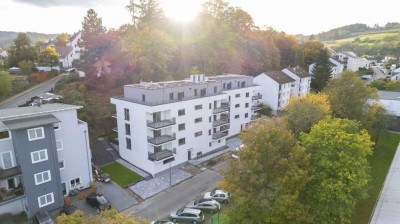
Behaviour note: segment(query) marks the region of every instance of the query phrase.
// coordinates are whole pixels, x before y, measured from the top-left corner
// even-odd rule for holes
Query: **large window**
[[[125,120],[129,121],[130,119],[129,109],[125,108],[124,109],[124,116]]]
[[[45,161],[48,159],[47,150],[48,149],[42,149],[44,150],[40,150],[32,152],[31,153],[31,159],[33,164],[36,163],[40,162]]]
[[[178,140],[178,144],[180,145],[184,145],[185,143],[185,138],[182,138]]]
[[[198,104],[200,105],[195,105],[195,110],[199,110],[203,108],[202,105],[203,104]]]
[[[1,164],[3,169],[8,169],[13,167],[14,166],[13,164],[12,155],[11,151],[7,151],[9,152],[4,152],[0,154],[1,158],[1,160],[2,164]]]
[[[202,122],[202,118],[196,118],[195,120],[195,124],[196,123]]]
[[[131,148],[131,139],[130,138],[126,138],[126,148],[130,150]]]
[[[197,132],[195,133],[195,137],[198,137],[202,135],[202,131]]]
[[[54,195],[55,194],[52,193],[48,194],[38,197],[38,200],[39,208],[46,206],[50,204],[54,203]]]
[[[184,97],[184,92],[178,92],[178,100],[182,100]]]
[[[182,131],[185,130],[185,123],[181,123],[183,124],[179,124],[178,127],[178,131]]]
[[[28,135],[29,141],[37,140],[39,139],[43,139],[45,137],[44,133],[44,129],[43,127],[39,127],[39,128],[28,129],[27,132],[28,130]]]
[[[178,110],[178,116],[182,116],[185,115],[185,109],[182,109]]]
[[[79,176],[78,178],[77,178],[70,180],[71,189],[72,188],[79,187],[81,184]]]
[[[42,184],[47,182],[51,181],[51,175],[50,170],[49,170],[39,173],[34,174],[35,182],[36,185]]]

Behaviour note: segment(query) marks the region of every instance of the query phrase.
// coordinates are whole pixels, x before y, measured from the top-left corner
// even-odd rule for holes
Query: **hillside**
[[[5,31],[0,31],[0,48],[6,49],[7,48],[13,44],[13,40],[17,37],[18,33],[19,32]],[[56,34],[47,34],[31,32],[27,32],[28,36],[31,38],[32,42],[33,45],[38,38],[46,40],[54,38],[58,35]]]

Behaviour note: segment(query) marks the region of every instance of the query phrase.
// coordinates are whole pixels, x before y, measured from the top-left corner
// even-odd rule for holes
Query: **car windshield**
[[[216,190],[212,190],[214,191],[211,191],[211,195],[215,195],[216,194]]]
[[[100,204],[107,204],[108,203],[107,199],[103,196],[97,196],[97,199]]]
[[[180,208],[177,212],[177,214],[179,214],[183,212],[183,207],[181,210]]]

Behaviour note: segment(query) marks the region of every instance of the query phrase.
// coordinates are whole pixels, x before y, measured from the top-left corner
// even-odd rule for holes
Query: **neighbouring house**
[[[275,114],[280,111],[285,107],[294,91],[296,84],[296,80],[292,78],[283,72],[281,71],[269,71],[259,75],[254,78],[254,83],[261,87],[262,101],[264,104],[269,106],[272,108],[272,112]]]
[[[361,58],[351,52],[346,52],[342,53],[336,53],[334,56],[336,60],[338,60],[343,63],[344,69],[344,70],[348,70],[356,72],[360,68],[364,68],[368,69],[369,67],[370,61],[364,58]]]
[[[72,53],[72,60],[76,60],[80,59],[81,49],[78,45],[78,43],[81,38],[81,31],[79,31],[75,33],[70,37],[68,44],[67,42],[67,46],[71,46],[73,48]]]
[[[385,108],[387,112],[387,114],[395,116],[400,117],[400,92],[390,91],[378,91],[379,100],[380,102]]]
[[[303,96],[308,95],[310,91],[311,77],[306,71],[299,67],[290,67],[283,69],[282,72],[289,76],[296,81],[295,82],[294,92],[291,93],[295,95],[296,96]]]
[[[334,78],[338,75],[344,71],[344,67],[343,63],[340,62],[334,59],[330,58],[329,57],[329,61],[331,66],[331,77]],[[309,74],[312,75],[313,75],[313,70],[315,66],[315,62],[314,64],[310,64],[309,69]]]
[[[55,48],[57,52],[60,56],[59,57],[60,65],[60,69],[65,69],[70,68],[72,67],[73,57],[73,47],[69,46],[55,46]]]
[[[58,209],[64,204],[64,198],[71,190],[89,188],[92,180],[91,157],[87,123],[77,119],[77,110],[83,107],[56,103],[37,106],[13,108],[0,110],[0,213],[17,213],[24,212],[30,220],[38,211],[50,211]]]
[[[114,130],[118,132],[119,152],[122,158],[154,176],[172,166],[178,165],[194,159],[208,153],[226,148],[226,139],[237,134],[254,120],[261,116],[256,112],[261,109],[260,104],[261,96],[259,92],[260,87],[253,84],[253,77],[244,75],[228,74],[209,77],[201,75],[191,75],[189,79],[177,81],[161,82],[146,82],[124,86],[124,96],[111,97],[111,103],[115,105],[116,113],[112,116],[117,119],[117,126]]]

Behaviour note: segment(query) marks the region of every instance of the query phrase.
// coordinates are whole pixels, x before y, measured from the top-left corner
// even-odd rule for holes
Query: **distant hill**
[[[5,31],[0,31],[0,48],[6,49],[12,45],[13,44],[13,40],[17,37],[18,33],[19,32]],[[59,34],[47,34],[31,32],[27,32],[27,34],[31,39],[33,45],[36,41],[36,40],[40,38],[41,39],[48,40],[56,37]]]

